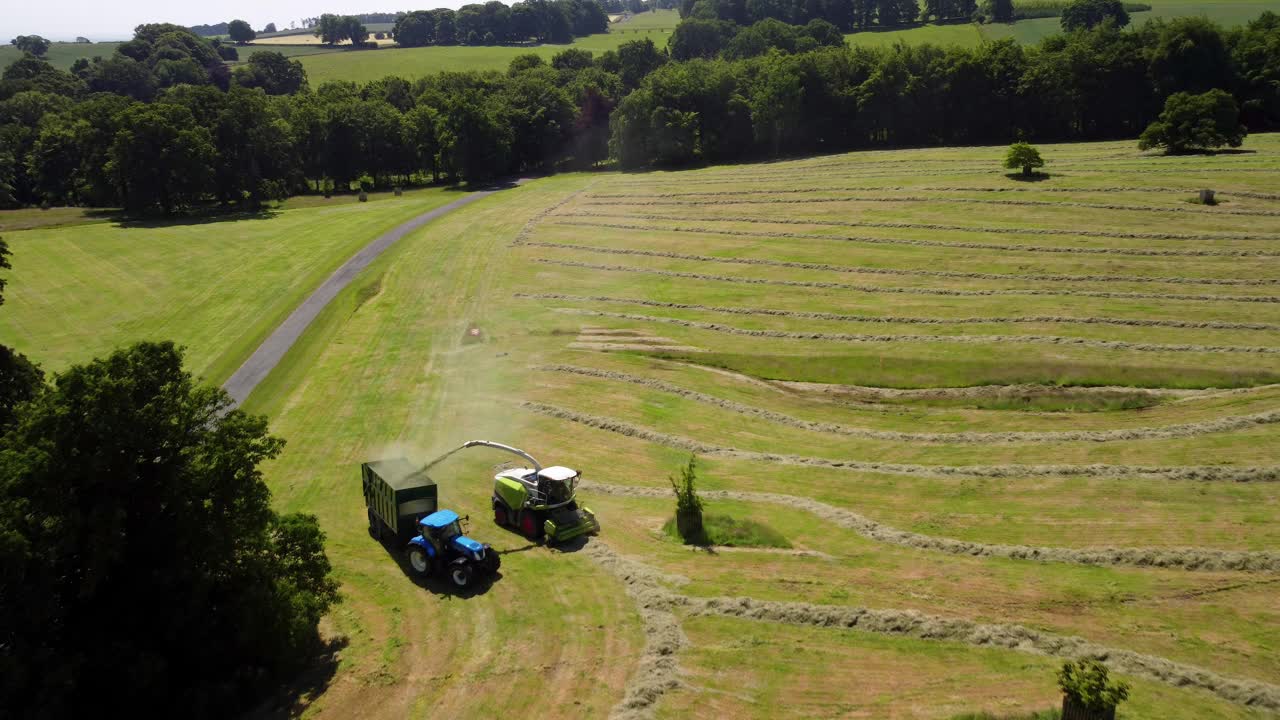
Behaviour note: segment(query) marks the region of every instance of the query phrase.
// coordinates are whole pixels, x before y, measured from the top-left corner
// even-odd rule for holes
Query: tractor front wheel
[[[417,575],[422,576],[430,575],[431,563],[430,559],[422,548],[415,545],[410,548],[408,552],[408,558],[410,566]]]
[[[491,575],[496,574],[500,567],[501,563],[501,557],[494,549],[487,548],[484,563],[484,567],[487,573]]]
[[[450,578],[456,587],[461,588],[465,588],[470,585],[473,577],[474,571],[470,563],[458,563],[450,566],[449,571]]]

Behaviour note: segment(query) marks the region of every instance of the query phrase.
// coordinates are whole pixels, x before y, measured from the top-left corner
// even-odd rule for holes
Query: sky
[[[36,34],[52,40],[72,40],[79,35],[94,41],[129,40],[136,25],[151,22],[169,22],[182,25],[210,24],[242,18],[259,30],[272,21],[282,30],[304,17],[314,17],[324,13],[349,14],[443,7],[456,8],[473,0],[428,0],[406,7],[397,7],[406,0],[392,0],[382,7],[374,0],[358,0],[349,6],[338,0],[223,0],[218,2],[195,2],[176,0],[2,0],[0,12],[0,44],[17,35]]]

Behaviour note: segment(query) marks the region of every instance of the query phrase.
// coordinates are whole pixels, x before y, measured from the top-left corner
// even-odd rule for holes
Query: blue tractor
[[[500,555],[489,546],[467,537],[464,533],[459,516],[451,510],[439,510],[422,518],[418,523],[420,534],[408,541],[408,560],[413,571],[420,576],[428,576],[435,573],[444,573],[459,589],[469,587],[481,579],[492,577],[500,567]]]

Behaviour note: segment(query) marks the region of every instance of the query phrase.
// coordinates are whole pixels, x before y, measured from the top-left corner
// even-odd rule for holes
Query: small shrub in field
[[[691,455],[687,465],[681,469],[681,479],[669,478],[677,498],[676,523],[679,534],[686,542],[705,542],[702,513],[702,503],[696,492],[696,456]]]
[[[791,543],[778,531],[762,523],[747,519],[740,519],[725,515],[708,513],[703,516],[703,532],[701,537],[692,540],[681,536],[674,518],[664,523],[663,532],[672,538],[683,541],[687,544],[743,547],[792,548]]]
[[[1044,166],[1044,162],[1036,148],[1025,142],[1018,142],[1010,146],[1005,156],[1004,167],[1011,169],[1021,169],[1022,176],[1033,176],[1034,170]]]
[[[1139,148],[1143,150],[1162,146],[1170,154],[1227,146],[1236,147],[1241,145],[1248,131],[1239,122],[1239,109],[1231,95],[1220,89],[1214,89],[1199,95],[1182,92],[1171,95],[1166,101],[1163,111],[1157,120],[1149,125],[1140,136]]]
[[[1111,682],[1105,665],[1093,658],[1072,662],[1066,662],[1058,674],[1058,684],[1064,695],[1064,709],[1069,703],[1093,713],[1107,713],[1113,711],[1116,706],[1128,698],[1129,688],[1127,684],[1119,681]]]

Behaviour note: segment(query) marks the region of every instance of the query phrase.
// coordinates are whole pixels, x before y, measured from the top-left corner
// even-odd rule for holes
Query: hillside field
[[[1011,717],[1060,704],[1053,674],[1064,656],[1101,655],[1134,688],[1119,718],[1266,718],[1280,712],[1280,493],[1280,136],[1251,136],[1240,153],[1172,158],[1139,153],[1130,142],[1040,146],[1049,176],[1033,183],[1004,175],[1001,147],[868,152],[677,172],[561,174],[474,202],[403,238],[343,291],[248,402],[289,445],[265,470],[278,507],[318,514],[345,598],[322,627],[341,647],[338,667],[292,709],[331,717],[437,714],[475,718],[567,710],[581,717],[947,718],[980,710]],[[410,579],[403,563],[367,535],[358,463],[397,454],[424,461],[473,437],[503,441],[584,472],[583,500],[602,520],[601,536],[554,550],[493,525],[488,501],[497,455],[473,450],[432,469],[445,505],[470,516],[470,534],[504,552],[500,579],[471,596]],[[7,328],[56,321],[106,347],[132,337],[61,276],[38,268],[24,244],[76,277],[122,278],[94,246],[167,247],[174,229],[88,226],[51,242],[48,229],[5,233],[17,250],[0,339],[30,354],[37,349]],[[668,480],[695,452],[707,511],[763,524],[786,539],[790,549],[685,548],[661,530],[675,508]],[[185,331],[197,367],[241,338],[211,313],[188,315],[189,330],[141,317],[157,334]],[[191,302],[216,280],[153,261],[151,284],[189,282],[167,302]],[[188,228],[182,259],[212,251],[239,223]],[[298,208],[256,223],[332,223],[330,210]],[[342,222],[387,215],[390,201],[354,208]],[[256,244],[266,248],[296,231],[281,224]],[[1216,207],[1190,202],[1206,186],[1219,192]]]
[[[1025,19],[1011,24],[931,24],[899,30],[876,31],[846,34],[846,43],[855,46],[888,46],[899,41],[915,44],[927,43],[975,47],[984,42],[1012,38],[1023,44],[1036,44],[1046,37],[1061,33],[1060,17]],[[1245,24],[1267,11],[1280,12],[1280,0],[1152,0],[1152,11],[1131,13],[1131,24],[1136,27],[1152,19],[1202,15],[1226,27]]]
[[[45,58],[55,67],[62,70],[69,70],[75,61],[80,58],[91,59],[97,56],[108,58],[122,42],[75,43],[65,42],[56,42],[51,44]],[[4,68],[20,58],[23,54],[5,40],[0,47],[0,69]]]
[[[313,87],[330,80],[367,82],[391,75],[412,79],[443,71],[488,70],[505,71],[512,59],[521,54],[536,53],[549,61],[555,54],[571,47],[587,50],[599,55],[627,41],[650,37],[659,48],[665,48],[667,40],[679,19],[675,10],[661,10],[636,16],[630,20],[612,25],[609,32],[580,38],[568,45],[540,45],[528,47],[500,46],[453,46],[410,48],[385,48],[374,51],[351,51],[315,53],[300,57]],[[241,57],[247,59],[249,54],[242,47]],[[271,50],[294,46],[272,46]]]

